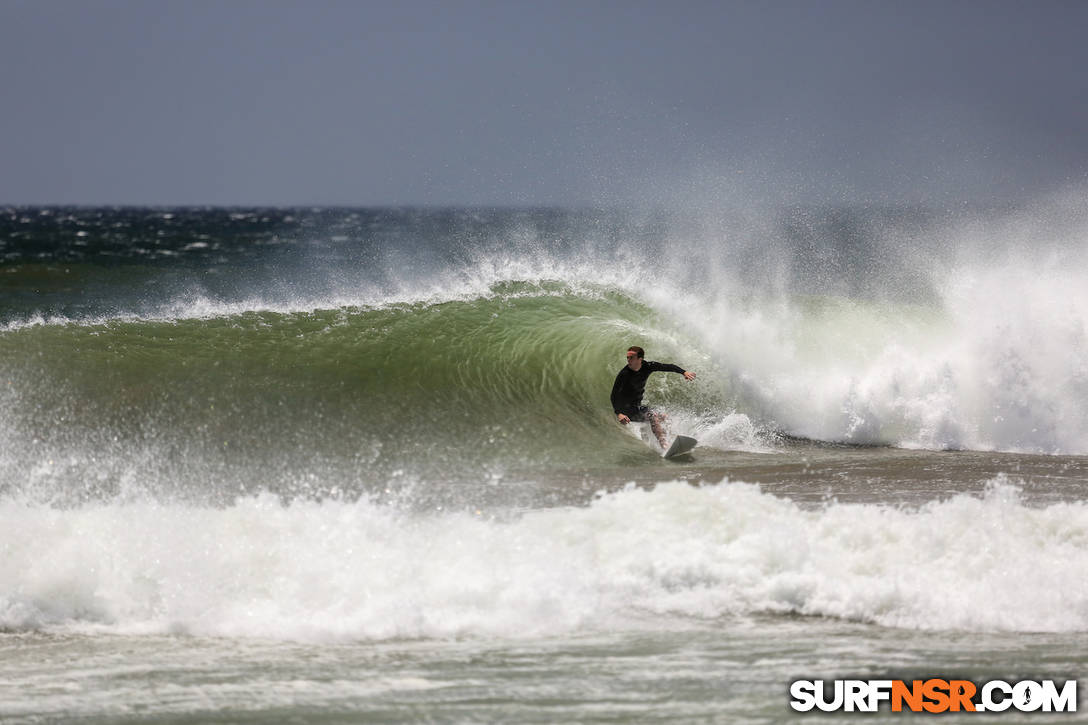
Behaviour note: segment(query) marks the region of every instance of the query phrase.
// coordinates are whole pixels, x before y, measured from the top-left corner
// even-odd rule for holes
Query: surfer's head
[[[642,361],[644,357],[644,351],[641,347],[633,346],[628,348],[626,355],[628,366],[637,371],[641,366]]]

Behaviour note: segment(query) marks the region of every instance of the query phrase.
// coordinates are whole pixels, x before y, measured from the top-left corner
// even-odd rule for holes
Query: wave
[[[613,289],[556,282],[507,282],[493,285],[487,297],[294,312],[254,312],[172,320],[149,319],[22,327],[0,336],[0,353],[5,361],[9,489],[41,488],[45,498],[111,497],[126,478],[137,475],[152,488],[186,487],[207,492],[246,489],[297,487],[298,479],[323,475],[359,490],[382,488],[394,477],[431,480],[474,479],[483,471],[599,465],[601,461],[654,460],[653,453],[614,425],[607,396],[631,338],[653,337],[658,320],[649,308]],[[696,417],[693,393],[674,394],[678,381],[658,380],[652,393]],[[679,354],[676,346],[660,345],[664,355]]]
[[[4,449],[22,477],[43,458],[78,460],[90,471],[89,452],[117,451],[114,458],[146,457],[164,465],[198,459],[214,470],[248,459],[258,480],[337,461],[380,482],[399,470],[420,476],[500,470],[510,466],[582,466],[621,461],[649,462],[653,458],[611,423],[607,395],[627,345],[640,344],[656,359],[677,362],[700,373],[694,386],[656,375],[648,397],[712,448],[773,449],[778,433],[818,441],[940,449],[998,450],[1052,454],[1088,454],[1088,295],[1081,271],[1085,260],[1083,213],[1044,213],[1044,223],[998,221],[857,230],[858,220],[834,219],[832,232],[800,214],[789,242],[761,236],[765,226],[700,229],[698,223],[648,230],[579,215],[558,241],[545,235],[556,219],[499,223],[492,238],[481,236],[492,222],[419,213],[413,222],[360,218],[348,236],[372,223],[383,222],[401,246],[386,249],[368,239],[366,259],[328,258],[300,272],[297,259],[283,276],[305,280],[294,286],[232,282],[235,296],[176,290],[121,312],[38,313],[7,321],[0,333]],[[475,229],[467,242],[450,243],[445,234],[461,227]],[[240,244],[239,267],[265,257]],[[138,274],[125,267],[122,288],[135,288]],[[208,265],[219,251],[195,250]],[[174,232],[179,251],[189,247],[182,232]],[[829,234],[838,247],[818,247]]]
[[[495,518],[476,512],[414,514],[365,500],[282,503],[269,494],[243,498],[226,508],[160,504],[143,500],[97,504],[70,511],[7,500],[0,502],[0,525],[9,543],[0,564],[0,629],[15,631],[91,631],[261,637],[326,641],[448,637],[518,637],[626,629],[664,620],[705,622],[756,614],[817,616],[906,628],[967,631],[1084,631],[1088,626],[1088,593],[1081,574],[1088,563],[1088,504],[1068,503],[1039,508],[1024,506],[1011,482],[999,477],[981,498],[963,495],[910,510],[877,505],[833,504],[811,511],[742,483],[694,487],[679,481],[603,494],[585,508],[554,508]]]

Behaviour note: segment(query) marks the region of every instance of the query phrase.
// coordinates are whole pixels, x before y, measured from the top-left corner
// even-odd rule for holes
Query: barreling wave
[[[535,280],[501,279],[478,293],[381,304],[293,310],[202,310],[202,315],[22,324],[0,333],[4,419],[6,488],[22,488],[28,481],[54,480],[67,492],[117,487],[134,465],[161,481],[193,483],[193,475],[174,475],[197,465],[209,491],[272,488],[303,478],[361,482],[362,489],[384,486],[390,479],[443,480],[539,469],[581,469],[601,465],[660,465],[651,452],[614,424],[607,396],[627,345],[642,344],[655,359],[677,362],[701,374],[695,385],[665,374],[652,377],[648,396],[710,449],[768,448],[779,432],[815,440],[931,448],[1003,449],[1052,453],[1088,453],[1084,331],[1074,312],[1063,318],[1034,322],[1017,316],[1020,306],[996,307],[1005,319],[989,328],[994,311],[970,305],[921,305],[812,295],[789,298],[707,296],[658,286],[636,293],[620,286],[552,279],[540,274]],[[997,305],[1003,290],[996,279],[989,292]],[[1021,294],[1046,291],[1019,281]]]
[[[1083,278],[1085,223],[1077,205],[1062,231],[1005,224],[881,229],[863,216],[838,219],[829,231],[802,215],[792,236],[764,237],[758,224],[739,242],[733,225],[723,232],[666,224],[650,229],[600,216],[554,213],[478,217],[473,213],[345,213],[342,241],[323,245],[277,239],[273,231],[294,213],[269,214],[265,238],[234,228],[255,222],[245,215],[207,230],[209,213],[193,211],[186,227],[171,212],[141,216],[139,240],[98,240],[93,254],[57,231],[54,263],[39,264],[29,241],[9,273],[0,334],[1,488],[19,490],[52,480],[49,490],[114,492],[128,480],[152,478],[169,486],[239,492],[309,484],[311,478],[372,490],[398,478],[428,481],[501,476],[513,470],[584,470],[597,466],[662,465],[651,452],[613,423],[607,395],[627,345],[641,344],[653,359],[676,362],[700,374],[694,385],[664,374],[652,377],[648,398],[701,440],[703,451],[773,448],[776,433],[838,444],[1088,454],[1088,298]],[[104,234],[125,216],[103,212],[91,222],[73,213],[63,222]]]
[[[625,348],[634,340],[661,337],[653,310],[617,291],[603,287],[576,288],[561,282],[508,282],[495,285],[486,297],[292,312],[261,311],[172,320],[146,319],[23,326],[0,335],[0,354],[5,364],[8,451],[29,452],[39,470],[46,451],[54,469],[70,468],[84,477],[106,459],[133,458],[133,450],[153,459],[153,468],[189,465],[198,460],[212,480],[215,470],[245,469],[247,485],[260,488],[290,472],[319,472],[331,466],[353,473],[333,478],[380,484],[402,474],[435,480],[544,466],[582,466],[628,459],[653,460],[651,452],[614,425],[608,395]],[[692,391],[673,391],[677,381],[658,380],[662,399],[693,408]],[[657,348],[667,358],[682,351],[665,342]],[[117,480],[116,470],[103,477]]]

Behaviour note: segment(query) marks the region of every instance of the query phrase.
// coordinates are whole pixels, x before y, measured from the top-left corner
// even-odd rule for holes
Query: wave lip
[[[270,495],[248,498],[222,509],[141,503],[98,504],[65,511],[4,501],[0,511],[8,552],[0,564],[0,627],[9,630],[63,630],[263,637],[306,640],[380,640],[397,638],[518,637],[636,628],[665,620],[705,622],[757,613],[810,615],[916,629],[968,631],[1082,631],[1088,628],[1088,587],[1080,574],[1088,563],[1088,505],[1078,503],[1032,508],[1022,505],[1015,486],[999,477],[982,497],[960,496],[912,510],[875,505],[832,504],[811,512],[740,482],[698,487],[678,482],[602,495],[588,507],[535,510],[502,520],[469,513],[411,515],[368,502],[298,501],[286,506]]]

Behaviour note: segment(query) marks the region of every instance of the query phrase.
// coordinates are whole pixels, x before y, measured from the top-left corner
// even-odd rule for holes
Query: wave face
[[[527,637],[665,626],[665,622],[758,614],[799,614],[917,629],[975,631],[1083,631],[1088,625],[1088,591],[1082,574],[1088,563],[1088,506],[1078,503],[1035,508],[1022,505],[1015,488],[999,478],[982,497],[959,496],[909,511],[877,505],[833,504],[812,512],[738,482],[696,488],[681,482],[662,484],[651,491],[630,488],[601,496],[588,507],[542,509],[503,519],[464,513],[411,514],[365,500],[282,503],[270,494],[243,499],[223,509],[138,501],[88,505],[73,511],[0,502],[0,526],[14,541],[0,561],[0,630],[191,634],[333,641],[472,636]]]
[[[177,472],[198,464],[208,488],[260,489],[289,478],[296,486],[323,470],[365,479],[377,487],[398,476],[422,480],[499,475],[506,470],[644,464],[653,456],[609,420],[608,392],[628,344],[641,344],[650,358],[676,362],[700,373],[695,385],[665,374],[653,377],[648,397],[712,446],[727,449],[766,446],[778,433],[839,443],[1088,454],[1088,235],[1083,196],[1026,209],[951,214],[920,210],[753,210],[663,214],[546,210],[256,210],[6,209],[1,216],[0,360],[4,489],[117,490],[136,467],[176,486]]]
[[[179,460],[192,457],[258,471],[269,468],[319,469],[322,461],[346,461],[379,483],[405,469],[432,480],[514,463],[528,467],[592,461],[600,450],[634,443],[612,428],[608,396],[617,348],[622,351],[634,318],[646,310],[613,292],[590,298],[561,284],[503,284],[490,298],[302,312],[257,312],[164,321],[135,320],[88,325],[43,325],[6,333],[3,356],[17,373],[18,393],[13,403],[22,447],[64,451],[110,450],[120,443],[152,452],[156,459]],[[36,417],[40,411],[54,411],[42,421]]]

